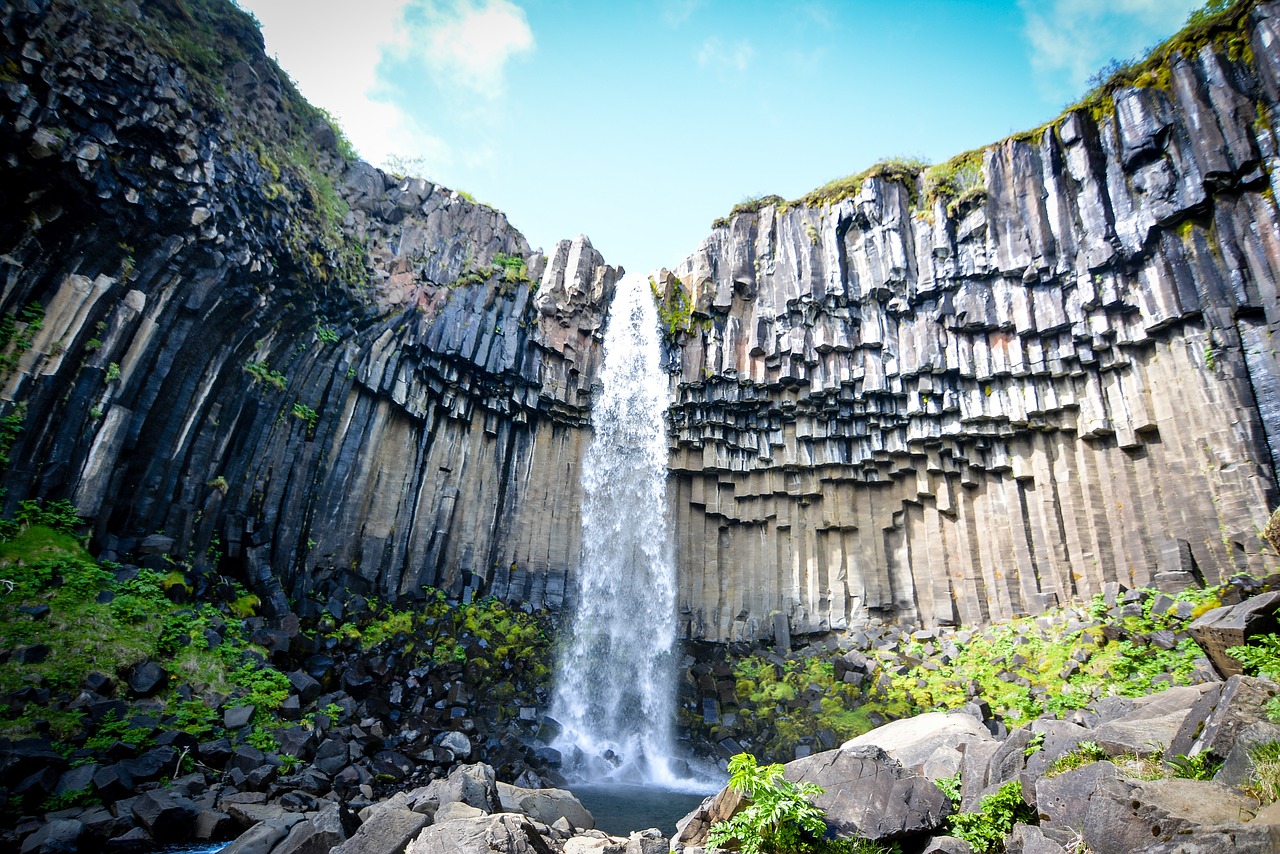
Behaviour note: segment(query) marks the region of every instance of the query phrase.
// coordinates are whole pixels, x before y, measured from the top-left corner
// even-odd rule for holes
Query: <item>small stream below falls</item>
[[[596,828],[614,836],[627,837],[631,832],[656,827],[667,837],[673,837],[677,822],[694,809],[707,797],[707,793],[666,789],[654,786],[612,784],[572,785],[571,790],[593,816]]]

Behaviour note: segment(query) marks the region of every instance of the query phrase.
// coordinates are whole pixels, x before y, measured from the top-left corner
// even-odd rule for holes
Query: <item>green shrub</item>
[[[1004,840],[1016,823],[1034,823],[1037,819],[1035,811],[1023,801],[1021,782],[1014,780],[1001,786],[996,792],[981,799],[976,812],[954,814],[950,818],[951,834],[967,842],[980,854],[1002,851],[1004,847]]]
[[[783,766],[779,764],[759,766],[753,756],[741,752],[729,761],[730,788],[748,797],[752,803],[728,820],[716,823],[710,830],[708,844],[721,849],[736,839],[742,854],[812,851],[825,832],[824,812],[813,804],[810,799],[823,793],[823,788],[811,783],[796,784],[783,779]]]
[[[1280,678],[1280,637],[1273,633],[1251,636],[1246,644],[1232,647],[1226,650],[1227,654],[1239,660],[1248,673],[1273,680]]]

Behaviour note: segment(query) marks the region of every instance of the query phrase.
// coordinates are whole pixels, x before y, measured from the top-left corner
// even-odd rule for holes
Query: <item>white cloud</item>
[[[1126,60],[1137,56],[1179,28],[1191,10],[1202,5],[1202,0],[1018,0],[1025,19],[1025,32],[1030,44],[1032,65],[1048,93],[1055,97],[1073,97],[1083,92],[1089,79],[1111,59]]]
[[[511,58],[534,50],[535,40],[523,9],[508,0],[448,0],[434,3],[429,0],[424,4],[411,6],[406,18],[410,32],[407,40],[401,43],[411,55],[440,77],[488,98],[496,98],[503,93],[505,65]]]
[[[476,156],[464,156],[428,126],[424,120],[402,107],[403,97],[378,72],[389,57],[410,61],[432,76],[441,87],[494,98],[502,94],[507,61],[534,48],[534,37],[522,9],[508,0],[362,0],[355,16],[349,0],[310,0],[304,5],[294,0],[239,0],[262,24],[267,50],[295,80],[304,96],[336,117],[363,159],[384,166],[392,155],[424,163],[429,175]]]
[[[704,0],[666,0],[662,5],[662,17],[664,22],[668,27],[677,28],[687,21],[698,8],[704,4]]]
[[[700,66],[740,72],[746,71],[754,56],[754,49],[748,40],[744,39],[727,46],[716,36],[707,39],[702,45],[697,55],[697,61]]]

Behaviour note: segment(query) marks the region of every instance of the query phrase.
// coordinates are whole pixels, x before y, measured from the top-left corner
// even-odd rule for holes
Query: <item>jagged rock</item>
[[[233,836],[238,826],[234,819],[227,813],[213,809],[202,809],[196,818],[192,834],[194,839],[208,841],[215,841],[229,838]]]
[[[256,823],[237,837],[228,845],[220,850],[219,854],[269,854],[282,840],[286,838],[293,827],[304,820],[303,815],[286,813],[282,809],[279,814]]]
[[[932,782],[906,771],[878,747],[864,746],[823,752],[785,764],[785,778],[794,782],[812,782],[824,788],[825,793],[816,797],[813,802],[825,811],[825,821],[841,836],[861,836],[874,840],[885,840],[938,829],[951,811],[950,802]]]
[[[498,781],[496,787],[501,807],[504,811],[521,813],[543,824],[552,825],[562,819],[567,820],[574,829],[581,830],[594,828],[595,822],[591,814],[571,792],[558,788],[538,789],[522,788]]]
[[[1164,754],[1177,734],[1188,713],[1185,709],[1154,717],[1143,714],[1136,718],[1125,717],[1101,725],[1090,732],[1089,737],[1094,741],[1110,756],[1131,753],[1141,757]]]
[[[380,809],[372,813],[349,839],[333,848],[329,854],[398,854],[406,850],[406,844],[415,839],[421,830],[432,821],[429,816],[410,810],[391,807]]]
[[[1219,827],[1200,827],[1192,834],[1154,843],[1138,850],[1137,854],[1219,854],[1226,851],[1235,854],[1272,854],[1276,851],[1275,828],[1236,824]]]
[[[155,841],[161,843],[170,843],[187,839],[200,810],[190,799],[169,792],[159,791],[145,792],[132,802],[132,815],[139,824],[144,827]]]
[[[552,854],[552,850],[537,829],[524,817],[508,814],[500,814],[453,821],[427,828],[405,848],[405,854]]]
[[[1189,628],[1192,637],[1199,643],[1214,666],[1225,677],[1243,674],[1243,668],[1240,662],[1226,653],[1227,649],[1245,644],[1253,635],[1276,631],[1279,626],[1275,612],[1280,606],[1280,590],[1250,598],[1241,603],[1212,609],[1193,622]]]
[[[1087,817],[1090,801],[1101,779],[1119,777],[1119,772],[1114,764],[1106,760],[1088,764],[1052,777],[1042,777],[1036,780],[1034,786],[1037,809],[1041,817],[1041,826],[1044,831],[1063,838],[1082,833]]]
[[[1215,781],[1231,787],[1240,788],[1249,783],[1254,770],[1254,763],[1250,755],[1251,751],[1260,745],[1272,742],[1280,742],[1280,725],[1265,721],[1258,721],[1248,726],[1239,732],[1222,764],[1213,777]]]
[[[920,854],[972,854],[973,850],[971,846],[963,840],[949,836],[944,835],[931,837],[922,849]]]
[[[342,805],[332,804],[317,812],[308,815],[306,820],[295,824],[284,839],[272,849],[272,854],[328,854],[333,848],[346,840],[347,834],[342,815]]]
[[[1265,704],[1280,691],[1275,684],[1267,680],[1237,675],[1229,678],[1226,682],[1213,685],[1189,711],[1168,750],[1168,756],[1191,755],[1208,752],[1220,759],[1225,759],[1241,732],[1254,723],[1266,719]]]
[[[130,670],[127,679],[130,690],[136,697],[150,697],[167,685],[169,673],[157,663],[148,661],[137,665]]]
[[[1096,854],[1129,854],[1153,843],[1170,841],[1186,831],[1194,833],[1203,827],[1227,824],[1256,809],[1257,803],[1220,784],[1209,781],[1176,779],[1141,781],[1102,777],[1089,801],[1082,829],[1083,839]]]
[[[1066,854],[1067,850],[1045,834],[1037,827],[1018,823],[1008,837],[1005,850],[1007,854]]]
[[[24,840],[21,847],[21,854],[65,854],[79,850],[79,844],[86,828],[80,821],[72,819],[61,819],[48,822]]]

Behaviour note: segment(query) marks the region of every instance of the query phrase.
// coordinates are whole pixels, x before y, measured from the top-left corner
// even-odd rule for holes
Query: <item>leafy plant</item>
[[[1173,777],[1196,780],[1210,780],[1220,766],[1222,762],[1215,762],[1209,753],[1199,753],[1193,755],[1181,754],[1171,757],[1166,757],[1165,762],[1173,771]]]
[[[253,747],[264,752],[277,752],[279,749],[279,743],[274,734],[266,730],[261,726],[255,726],[245,739],[248,744]]]
[[[1238,660],[1249,673],[1273,680],[1280,678],[1280,636],[1274,633],[1251,636],[1246,644],[1232,647],[1226,650],[1227,654]]]
[[[964,840],[979,854],[987,854],[1003,850],[1004,840],[1016,823],[1034,823],[1037,818],[1035,811],[1023,801],[1020,781],[1014,780],[1004,784],[994,793],[986,796],[979,801],[977,811],[952,815],[949,820],[952,835]]]
[[[279,390],[284,390],[286,383],[286,377],[281,372],[270,369],[266,362],[258,362],[250,361],[245,363],[244,370],[250,374],[253,382],[260,382],[265,385],[269,385]]]
[[[314,432],[318,419],[318,414],[316,410],[305,404],[300,402],[296,402],[292,405],[291,414],[305,422],[309,432]]]
[[[962,783],[961,775],[958,771],[957,774],[950,777],[940,778],[934,781],[935,784],[951,802],[953,809],[958,809],[961,797]]]
[[[1045,732],[1039,732],[1032,735],[1024,749],[1024,756],[1030,757],[1042,750],[1045,739]]]
[[[824,789],[812,783],[793,783],[783,778],[783,766],[779,764],[759,766],[751,754],[739,753],[729,761],[729,787],[751,799],[751,804],[728,820],[716,823],[711,829],[708,838],[709,846],[721,848],[736,840],[743,854],[765,854],[814,850],[814,840],[820,839],[825,831],[824,812],[809,800],[823,793]]]

